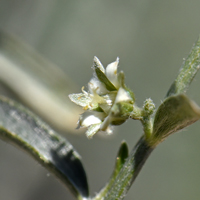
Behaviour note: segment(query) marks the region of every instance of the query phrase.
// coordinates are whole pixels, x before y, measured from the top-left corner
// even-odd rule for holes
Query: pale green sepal
[[[101,124],[101,123],[97,124],[94,124],[90,126],[89,127],[87,131],[86,130],[86,135],[90,140],[93,136],[94,135],[100,130]]]
[[[185,59],[180,70],[179,74],[171,86],[166,96],[167,97],[178,94],[183,93],[184,93],[192,81],[196,74],[200,68],[200,36],[197,41],[194,45],[190,53],[187,58],[188,59]]]
[[[121,145],[118,152],[116,159],[114,170],[111,176],[109,181],[106,185],[96,196],[93,200],[102,200],[103,198],[110,189],[116,179],[116,178],[123,166],[126,161],[127,157],[128,159],[129,153],[129,152],[127,144],[125,141],[122,141]]]
[[[98,78],[101,82],[105,84],[107,90],[112,91],[113,91],[117,90],[114,85],[110,82],[106,75],[102,72],[100,68],[96,66],[94,66],[96,74]]]
[[[120,88],[121,87],[127,91],[131,97],[133,101],[134,102],[135,102],[135,98],[134,94],[125,84],[125,76],[123,71],[120,71],[118,74],[118,80],[120,84]]]
[[[70,94],[69,97],[71,101],[80,106],[84,108],[87,108],[89,104],[90,103],[92,102],[92,98],[90,96],[83,93],[78,93],[76,94]],[[98,104],[92,108],[94,109],[98,107]]]
[[[120,87],[125,88],[126,87],[125,84],[125,76],[123,71],[120,71],[118,74],[118,82],[119,80]]]
[[[120,118],[125,119],[129,118],[131,113],[133,110],[133,105],[129,103],[125,102],[120,102],[115,104],[114,104],[112,108],[111,109],[111,116]]]
[[[200,110],[199,106],[183,94],[181,94],[176,96],[172,96],[168,98],[161,104],[156,113],[154,121],[153,132],[152,137],[150,142],[153,142],[155,146],[156,145],[162,141],[164,139],[171,134],[180,130],[190,125],[200,119]]]
[[[104,74],[105,72],[105,70],[102,64],[99,59],[95,56],[94,59],[94,67],[98,67]]]

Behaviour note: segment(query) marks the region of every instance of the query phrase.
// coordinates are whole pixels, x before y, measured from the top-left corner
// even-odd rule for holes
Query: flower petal
[[[94,68],[97,67],[104,73],[105,73],[105,70],[102,64],[99,59],[95,56],[94,59]]]
[[[102,112],[88,111],[84,112],[80,117],[78,123],[78,127],[76,128],[84,127],[88,127],[94,124],[96,124],[101,123],[105,116],[106,115]]]
[[[82,126],[88,127],[89,126],[93,124],[96,124],[101,122],[101,120],[97,117],[93,116],[95,115],[91,115],[87,117],[82,121]]]
[[[96,75],[100,82],[104,83],[107,90],[112,91],[116,91],[117,89],[113,84],[108,78],[105,73],[103,73],[99,67],[95,66],[94,67]]]
[[[120,87],[117,94],[115,101],[115,103],[122,102],[132,102],[133,100],[130,95],[126,90],[121,87]]]
[[[91,94],[95,93],[94,92],[94,90],[97,94],[101,95],[109,93],[108,92],[108,91],[105,86],[106,85],[101,82],[101,80],[100,82],[98,78],[94,77],[93,77],[88,84],[88,89]]]
[[[105,73],[107,77],[113,85],[117,88],[119,88],[119,83],[118,78],[117,71],[119,60],[118,56],[116,60],[116,61],[111,63],[106,67],[106,71]]]
[[[95,124],[90,126],[86,132],[86,136],[90,139],[94,136],[93,135],[97,133],[100,129],[101,123],[97,124]]]

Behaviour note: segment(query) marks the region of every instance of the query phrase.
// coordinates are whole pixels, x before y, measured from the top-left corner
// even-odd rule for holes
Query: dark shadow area
[[[52,149],[51,153],[52,157],[52,161],[56,168],[60,170],[64,177],[67,177],[68,180],[65,180],[74,186],[79,192],[82,196],[87,197],[89,196],[89,191],[86,174],[84,170],[83,166],[79,159],[74,155],[74,151],[71,149],[69,150],[64,147],[66,146],[61,144],[58,148],[54,150]],[[65,151],[65,153],[62,152]]]

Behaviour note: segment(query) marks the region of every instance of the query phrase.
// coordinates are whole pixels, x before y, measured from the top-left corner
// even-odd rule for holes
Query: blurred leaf
[[[128,157],[128,147],[126,142],[124,141],[122,142],[117,155],[116,159],[115,168],[114,166],[114,171],[109,181],[103,189],[98,193],[94,199],[96,200],[100,200],[103,199],[103,198],[110,189],[112,186],[112,185],[116,179],[116,178],[119,173],[125,162]]]
[[[195,76],[198,71],[200,67],[200,36],[197,41],[194,45],[188,57],[187,58],[183,63],[181,68],[179,74],[171,86],[166,96],[167,97],[177,94],[184,93],[189,86],[191,82]]]
[[[169,135],[182,129],[190,125],[200,119],[200,108],[192,101],[189,98],[182,94],[176,96],[172,96],[166,99],[159,107],[156,113],[154,121],[153,132],[152,136],[155,143],[158,141],[159,143]]]
[[[45,59],[40,55],[38,54],[26,44],[15,38],[3,32],[0,32],[0,81],[14,93],[22,102],[33,110],[42,117],[59,130],[72,132],[75,128],[78,114],[82,111],[69,100],[68,95],[75,88],[74,84],[61,69]]]
[[[88,196],[88,187],[86,175],[80,159],[79,155],[70,143],[64,138],[59,135],[55,132],[47,125],[43,122],[36,116],[28,110],[19,104],[4,97],[0,97],[0,138],[12,143],[23,149],[31,155],[46,168],[56,175],[63,183],[67,185],[73,194],[79,199],[81,199]]]

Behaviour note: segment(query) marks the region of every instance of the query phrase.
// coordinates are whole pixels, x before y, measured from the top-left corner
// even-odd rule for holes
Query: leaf
[[[144,138],[142,136],[130,154],[125,160],[124,158],[122,164],[118,165],[117,163],[116,166],[122,166],[118,168],[119,170],[116,175],[116,176],[112,181],[112,183],[110,183],[108,191],[105,194],[105,196],[102,195],[103,198],[98,199],[97,197],[93,198],[93,200],[121,200],[125,197],[128,191],[135,179],[139,173],[146,160],[153,150],[154,148],[150,146],[149,145]]]
[[[71,191],[77,198],[82,199],[82,197],[88,197],[88,185],[86,175],[78,153],[68,141],[64,138],[59,135],[43,122],[36,116],[28,110],[22,106],[15,102],[4,97],[0,97],[0,138],[12,143],[23,149],[32,156],[40,163],[46,168],[56,175],[62,182],[68,186]]]
[[[101,200],[111,188],[113,184],[116,179],[116,178],[123,166],[125,162],[128,157],[128,147],[126,142],[124,141],[123,141],[120,146],[116,159],[116,161],[113,173],[110,179],[104,188],[96,195],[95,200]]]
[[[171,86],[166,96],[167,97],[177,94],[184,93],[189,86],[199,69],[200,67],[200,36],[197,41],[194,45],[190,53],[187,58],[183,63],[181,68],[179,74]]]
[[[57,129],[62,131],[73,132],[75,131],[74,127],[76,127],[77,117],[81,111],[81,109],[73,104],[67,97],[67,93],[68,94],[74,91],[75,85],[60,68],[44,58],[36,52],[29,46],[18,39],[5,33],[0,30],[0,80],[17,98],[52,125]],[[69,123],[65,123],[67,119]]]
[[[172,96],[168,98],[161,104],[156,113],[154,121],[153,132],[152,136],[155,143],[166,138],[167,136],[184,128],[190,125],[200,119],[200,108],[191,100],[186,96],[183,94],[179,94],[181,95]]]

